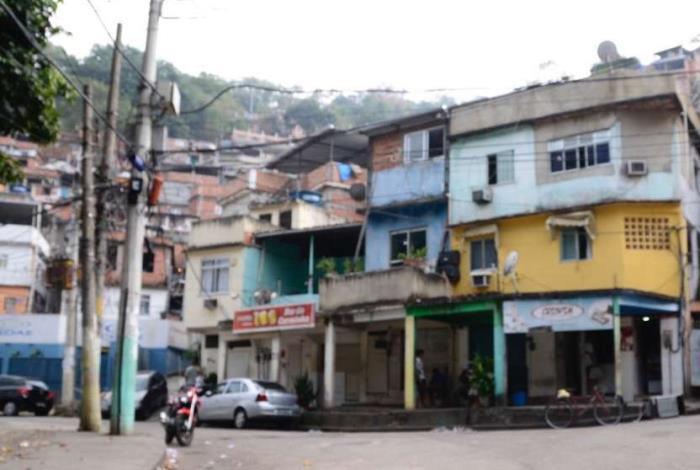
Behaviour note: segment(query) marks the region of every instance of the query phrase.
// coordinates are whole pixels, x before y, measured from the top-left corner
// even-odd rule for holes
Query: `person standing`
[[[427,382],[424,366],[423,360],[423,356],[424,352],[421,348],[416,351],[415,368],[416,381],[418,393],[418,404],[421,408],[425,407],[426,402]]]

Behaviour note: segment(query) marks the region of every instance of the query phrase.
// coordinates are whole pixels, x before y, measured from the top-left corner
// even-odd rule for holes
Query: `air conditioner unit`
[[[626,162],[625,172],[627,176],[643,176],[648,174],[648,167],[646,161],[636,160],[632,160]]]
[[[492,188],[488,187],[483,188],[472,191],[472,199],[475,203],[479,204],[483,204],[490,203],[493,199],[493,193]]]
[[[491,275],[493,274],[493,270],[474,270],[476,271],[471,271],[470,275],[471,275],[472,286],[476,288],[484,288],[489,286]]]
[[[210,310],[214,310],[218,305],[218,300],[214,298],[209,298],[211,299],[205,299],[204,302],[204,307]]]

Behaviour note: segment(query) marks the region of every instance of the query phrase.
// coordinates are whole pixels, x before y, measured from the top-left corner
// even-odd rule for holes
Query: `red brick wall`
[[[403,142],[402,135],[399,131],[372,138],[370,146],[371,150],[372,168],[375,172],[401,165],[403,161],[402,156],[402,150]]]
[[[12,298],[16,299],[14,313],[23,314],[28,313],[30,289],[28,287],[14,286],[0,286],[0,314],[9,313],[5,311],[5,298]]]

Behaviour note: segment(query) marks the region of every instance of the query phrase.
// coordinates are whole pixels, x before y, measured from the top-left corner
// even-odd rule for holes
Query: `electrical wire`
[[[0,5],[11,18],[21,31],[35,50],[46,59],[50,65],[56,69],[59,73],[87,104],[91,108],[95,114],[106,126],[110,128],[121,141],[130,148],[132,147],[130,142],[116,129],[111,126],[108,120],[100,111],[96,106],[71,79],[67,73],[46,53],[36,41],[32,35],[17,17],[13,10],[5,3],[5,0],[0,0]]]

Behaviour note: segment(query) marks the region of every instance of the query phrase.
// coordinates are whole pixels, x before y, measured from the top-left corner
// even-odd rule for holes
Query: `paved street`
[[[377,433],[343,434],[304,432],[285,432],[200,428],[192,448],[179,450],[180,469],[227,468],[276,469],[406,469],[477,468],[496,470],[527,469],[628,469],[633,463],[635,469],[688,468],[689,462],[700,462],[700,449],[696,444],[700,418],[696,416],[676,419],[624,424],[609,428],[595,427],[562,431],[534,430],[481,432],[467,430],[408,433]]]
[[[633,465],[635,470],[654,469],[685,469],[700,461],[700,448],[696,445],[700,416],[620,425],[608,428],[594,427],[563,431],[533,430],[479,432],[467,430],[438,430],[414,433],[367,433],[347,434],[258,430],[239,431],[228,428],[198,428],[192,448],[177,448],[177,469],[190,470],[216,468],[237,469],[398,469],[481,468],[493,470],[538,469],[628,469]],[[152,469],[156,458],[165,450],[160,426],[156,422],[138,423],[136,437],[128,441],[74,432],[76,421],[67,419],[20,417],[0,420],[0,448],[13,446],[20,455],[8,455],[3,468],[34,469],[52,469],[75,468],[75,463],[83,462],[88,466],[97,460],[99,468]]]

